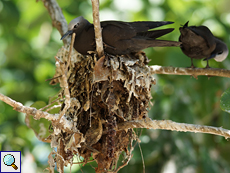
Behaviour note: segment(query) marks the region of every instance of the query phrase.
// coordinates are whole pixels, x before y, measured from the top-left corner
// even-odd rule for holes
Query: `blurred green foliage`
[[[55,70],[55,54],[62,45],[58,31],[52,27],[52,22],[42,2],[17,0],[0,0],[0,92],[28,106],[35,102],[40,100],[48,103],[49,98],[55,95],[59,91],[59,86],[51,86],[45,80],[53,77]],[[141,147],[144,157],[146,173],[153,172],[196,172],[201,173],[230,172],[230,143],[222,137],[206,134],[201,134],[144,129],[141,138]],[[197,80],[189,76],[155,75],[157,83],[152,89],[153,100],[154,105],[149,112],[149,116],[153,119],[170,119],[177,122],[190,123],[220,127],[230,129],[230,115],[220,109],[220,96],[230,85],[230,79],[218,77],[209,77],[199,76]],[[215,35],[223,40],[230,46],[229,38],[230,34],[230,0],[207,0],[203,1],[191,0],[100,0],[100,20],[120,20],[127,21],[150,20],[163,20],[172,21],[176,23],[165,27],[174,27],[175,31],[163,37],[165,39],[178,40],[180,26],[189,20],[191,25],[207,25]],[[33,131],[26,126],[24,120],[26,116],[15,111],[11,107],[0,101],[0,150],[22,150],[24,166],[36,172],[42,172],[47,165],[47,157],[51,150],[50,145],[37,140]],[[150,60],[150,65],[158,65],[180,67],[190,67],[190,59],[183,54],[179,48],[149,48],[145,50]],[[58,1],[68,22],[74,18],[81,15],[92,22],[91,0],[63,1]],[[143,168],[141,155],[137,144],[133,153],[133,158],[128,165],[119,172],[142,172]],[[212,60],[210,62],[210,67],[230,69],[230,62],[229,58],[222,63],[218,63]],[[92,164],[81,168],[85,173],[94,171],[91,167],[96,165]],[[197,59],[194,66],[205,67],[206,63]],[[71,171],[81,172],[79,165],[74,165]],[[225,99],[230,100],[229,94]]]
[[[230,98],[229,100],[230,96],[230,88],[228,88],[222,95],[220,101],[220,105],[222,110],[227,112],[230,113]]]

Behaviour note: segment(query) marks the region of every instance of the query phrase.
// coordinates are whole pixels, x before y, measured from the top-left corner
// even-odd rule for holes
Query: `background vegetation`
[[[41,2],[17,0],[0,0],[0,92],[28,106],[34,102],[40,100],[48,103],[49,98],[55,95],[59,90],[59,86],[51,86],[45,80],[53,77],[55,70],[55,61],[54,57],[57,51],[62,45],[58,31],[52,27],[52,23],[48,13]],[[143,130],[141,138],[141,145],[147,172],[204,172],[230,172],[230,143],[222,137],[212,135],[166,131],[162,130]],[[197,80],[188,76],[156,75],[157,83],[152,89],[153,101],[154,105],[149,112],[149,116],[153,119],[169,119],[178,122],[215,126],[230,129],[230,115],[222,111],[219,104],[221,95],[229,86],[230,79],[218,77],[201,77]],[[230,0],[207,0],[203,1],[189,0],[101,0],[100,13],[101,20],[120,20],[124,21],[161,20],[173,21],[176,23],[166,27],[174,27],[175,31],[167,35],[163,39],[178,40],[180,26],[189,20],[191,25],[207,25],[215,35],[225,41],[229,47],[230,23]],[[51,150],[50,145],[37,140],[32,130],[27,127],[24,121],[25,115],[17,112],[4,103],[0,101],[0,150],[6,151],[11,150],[22,151],[23,158],[22,167],[27,172],[41,172],[48,166],[47,157]],[[183,54],[179,48],[149,48],[145,50],[150,60],[150,65],[156,65],[180,67],[190,67],[190,59]],[[90,0],[64,1],[58,1],[68,23],[74,18],[81,15],[92,22],[92,12]],[[133,158],[129,164],[119,172],[142,172],[142,158],[137,144],[133,153]],[[230,62],[229,58],[222,63],[217,63],[213,60],[210,61],[210,67],[230,69]],[[91,167],[96,165],[92,164],[81,168],[85,173],[94,171]],[[197,59],[194,64],[199,67],[205,67],[207,63]],[[72,172],[81,172],[79,165],[72,166]],[[65,172],[70,172],[68,167]]]

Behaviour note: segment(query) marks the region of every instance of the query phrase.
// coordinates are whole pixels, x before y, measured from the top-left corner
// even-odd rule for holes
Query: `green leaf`
[[[223,111],[230,113],[230,88],[228,88],[222,95],[220,101],[220,106]]]
[[[32,115],[27,114],[26,117],[26,122],[27,126],[33,130],[38,139],[44,142],[49,142],[49,141],[45,139],[51,134],[49,129],[50,127],[51,122],[44,118],[40,118],[39,120],[35,120]],[[38,101],[31,105],[31,107],[38,109],[39,109],[46,106],[46,103],[42,101]]]

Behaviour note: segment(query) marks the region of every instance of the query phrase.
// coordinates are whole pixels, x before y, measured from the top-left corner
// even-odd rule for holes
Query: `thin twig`
[[[68,68],[71,62],[71,55],[74,42],[76,33],[73,33],[72,36],[71,45],[70,45],[68,57],[66,67],[64,63],[60,61],[58,57],[55,56],[55,58],[57,62],[58,63],[59,63],[61,71],[62,71],[62,76],[63,84],[65,99],[65,105],[63,109],[60,113],[59,119],[60,118],[66,113],[70,106],[70,95],[68,81],[67,75],[69,68]]]
[[[128,164],[132,157],[132,154],[131,154],[134,149],[134,147],[132,147],[133,139],[131,139],[130,144],[130,149],[127,159],[126,157],[126,161],[122,164],[124,165],[119,166],[113,173],[116,173],[121,169],[127,165],[128,165]]]
[[[45,110],[46,109],[54,103],[58,101],[57,100],[61,99],[59,97],[57,98],[53,101],[44,107],[39,109],[41,111]],[[48,112],[48,110],[45,111]],[[59,104],[58,106],[60,106]],[[56,106],[56,105],[55,104],[55,106]]]
[[[84,164],[86,162],[73,162],[73,164]],[[87,161],[87,163],[94,162],[95,160],[94,159],[92,160]]]
[[[61,119],[61,118],[67,111],[70,106],[70,94],[68,85],[67,76],[66,68],[64,63],[60,61],[60,60],[56,55],[55,57],[56,61],[56,65],[57,67],[59,66],[62,72],[62,76],[63,84],[65,99],[65,105],[62,111],[60,112],[59,119]]]
[[[92,109],[93,97],[94,85],[93,83],[91,96],[90,103],[90,126],[91,128],[91,123],[92,113]]]
[[[48,156],[48,161],[49,167],[45,169],[42,171],[45,172],[43,171],[47,169],[48,171],[49,169],[49,173],[54,173],[55,163],[54,159],[52,155],[57,153],[55,152],[51,152]]]
[[[68,69],[71,63],[71,57],[72,49],[74,44],[76,33],[73,33],[72,35],[71,42],[69,50],[68,58],[65,73],[66,71],[66,75],[67,75]]]
[[[51,110],[56,108],[60,108],[62,106],[60,105],[55,105],[51,107],[46,110],[47,112]]]
[[[102,57],[104,55],[103,44],[101,28],[99,16],[99,0],[91,0],[92,4],[93,12],[93,20],[95,33],[96,47],[97,52],[99,57]]]
[[[57,157],[58,155],[57,159],[56,164],[57,162],[57,169],[59,173],[64,173],[64,169],[65,161],[64,157],[65,153],[64,148],[64,143],[62,139],[60,137],[58,142],[59,144],[57,148]]]
[[[124,130],[132,128],[138,128],[157,129],[161,129],[175,131],[191,132],[200,133],[205,133],[217,135],[222,136],[226,138],[230,138],[230,130],[224,129],[221,127],[216,127],[200,125],[188,124],[184,123],[180,123],[174,122],[170,120],[151,120],[150,118],[146,118],[146,119],[131,121],[124,122],[117,125],[118,130]]]
[[[60,75],[52,78],[51,78],[44,80],[46,81],[50,81],[58,78],[62,76]]]
[[[213,76],[226,77],[230,78],[230,70],[225,69],[209,68],[190,68],[174,67],[168,66],[170,67],[166,67],[155,65],[151,66],[150,65],[151,70],[151,74],[162,74],[179,75],[190,75],[196,77],[201,75],[210,76],[208,77]]]
[[[139,147],[142,160],[143,168],[143,173],[145,173],[145,164],[143,155],[142,150],[140,144],[140,142],[138,142],[138,145]]]

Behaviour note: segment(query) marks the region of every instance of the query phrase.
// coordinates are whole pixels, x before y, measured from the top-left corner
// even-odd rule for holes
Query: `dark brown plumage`
[[[209,67],[208,62],[209,59],[213,58],[218,62],[222,61],[227,57],[228,53],[228,49],[226,44],[220,40],[216,38],[206,26],[188,26],[188,21],[184,26],[179,28],[181,34],[178,41],[182,42],[181,46],[181,50],[182,50],[184,54],[191,58],[191,67],[195,68],[194,67],[193,63],[193,59],[201,59],[206,58],[203,60],[207,60],[207,64],[206,68],[208,68]]]
[[[111,21],[101,21],[102,33],[102,37],[104,45],[104,49],[108,54],[117,55],[135,53],[149,47],[158,47],[179,46],[181,42],[174,41],[160,40],[156,40],[156,38],[171,32],[175,29],[172,28],[159,30],[149,31],[147,30],[154,28],[164,25],[174,23],[172,22],[150,22],[146,21],[140,22],[133,22]],[[94,26],[81,16],[75,19],[74,19],[69,23],[68,27],[68,31],[63,35],[62,39],[71,34],[75,31],[76,35],[74,44],[74,48],[81,54],[86,55],[88,51],[95,51],[96,47],[95,42]]]

